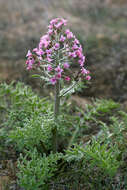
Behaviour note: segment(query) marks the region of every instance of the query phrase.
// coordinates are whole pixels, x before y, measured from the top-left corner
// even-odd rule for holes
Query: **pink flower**
[[[55,50],[58,50],[60,46],[59,43],[56,43],[54,47]]]
[[[87,70],[83,67],[81,70],[81,73],[84,74],[89,74],[89,71]]]
[[[32,59],[28,59],[26,62],[27,66],[27,70],[31,70],[33,65],[35,61],[33,58]]]
[[[81,67],[83,67],[85,60],[85,56],[82,55],[78,61],[78,63],[79,63]]]
[[[61,34],[60,41],[63,42],[64,42],[66,38],[62,35]]]
[[[26,57],[28,57],[32,56],[32,54],[30,50],[28,50]]]
[[[42,36],[40,40],[41,41],[45,40],[49,41],[50,39],[49,35],[47,34],[43,36]]]
[[[76,53],[74,52],[69,52],[69,56],[74,58],[77,57]]]
[[[51,85],[55,85],[57,81],[55,77],[54,77],[50,79],[50,82],[53,84]]]
[[[79,44],[79,39],[78,41],[75,37],[74,43]]]
[[[70,67],[70,66],[67,62],[65,63],[64,64],[64,68],[66,69]]]
[[[48,65],[47,69],[49,72],[52,71],[52,66],[50,65]]]
[[[46,52],[47,54],[51,54],[52,53],[52,49],[47,49]]]
[[[44,39],[45,40],[41,40],[39,44],[39,49],[42,49],[42,47],[47,48],[49,46],[50,42],[51,41],[48,41]]]
[[[54,34],[57,35],[57,30],[54,30]]]
[[[86,76],[86,80],[90,81],[89,80],[92,78],[90,77],[92,76],[88,75]]]
[[[53,34],[53,30],[51,29],[49,29],[48,32],[49,35],[52,35]]]
[[[50,25],[56,24],[58,22],[58,18],[54,18],[56,19],[52,19],[50,22]]]
[[[48,62],[51,62],[53,60],[49,57],[46,58]]]
[[[67,28],[65,31],[66,34],[69,34],[70,32],[69,28],[68,30]]]
[[[38,50],[38,48],[34,48],[33,51],[34,52],[36,53]]]
[[[56,79],[61,79],[61,73],[59,73],[56,75]]]
[[[36,51],[36,54],[40,56],[43,55],[44,55],[44,51],[40,49]]]
[[[50,39],[48,34],[46,35],[45,35],[42,37],[41,37],[39,45],[39,49],[43,48],[41,47],[47,48],[48,47],[50,43]]]
[[[60,18],[55,18],[57,19],[52,19],[50,22],[49,28],[54,25],[55,25],[55,26],[58,30],[63,24],[65,26],[67,24],[67,20]]]
[[[30,64],[29,63],[29,60],[26,60],[26,65]]]
[[[66,34],[68,39],[70,39],[74,37],[73,33],[68,29],[67,28],[65,32]]]
[[[53,29],[53,25],[49,25],[48,27],[49,31],[51,29]]]
[[[76,50],[76,52],[75,52],[78,57],[81,58],[82,56],[82,52],[80,50]]]
[[[58,73],[62,73],[63,71],[64,70],[59,67],[61,66],[59,66],[54,70],[58,72]]]
[[[68,35],[67,33],[67,38],[69,39],[73,38],[73,33],[71,31]]]
[[[83,50],[80,44],[80,47],[78,48],[82,53]]]
[[[82,68],[84,66],[84,62],[82,60],[78,60],[78,62]]]
[[[44,40],[42,43],[45,48],[47,48],[49,45],[50,41]]]
[[[47,54],[47,58],[50,58],[51,56],[51,54]]]
[[[63,19],[62,20],[62,21],[65,27],[67,24],[67,20]]]
[[[39,44],[39,49],[42,49],[43,44],[41,40]],[[35,50],[36,52],[36,47]]]
[[[47,58],[50,58],[52,55],[51,56],[52,50],[53,49],[48,49],[46,50],[47,56]]]
[[[29,70],[33,69],[32,68],[31,64],[30,66],[29,64],[26,69]]]
[[[72,50],[78,49],[78,47],[75,43],[72,47]]]
[[[66,81],[70,81],[70,77],[68,76],[66,76],[65,79]]]
[[[62,25],[64,23],[61,22],[57,23],[59,24],[55,24],[55,26],[58,30]]]
[[[85,62],[85,56],[82,55],[80,58],[82,61],[83,62]]]
[[[27,65],[33,65],[35,61],[34,61],[33,57],[32,59],[28,59],[26,62]]]

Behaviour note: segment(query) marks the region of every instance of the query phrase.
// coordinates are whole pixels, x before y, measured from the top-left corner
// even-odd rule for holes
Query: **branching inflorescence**
[[[26,64],[27,66],[27,70],[35,69],[39,70],[40,74],[40,75],[37,76],[44,80],[49,84],[51,84],[55,86],[55,91],[54,110],[54,114],[55,122],[57,119],[59,114],[60,100],[61,97],[66,95],[67,93],[72,91],[76,85],[80,82],[82,78],[86,80],[90,80],[91,78],[89,74],[90,73],[84,66],[85,61],[85,57],[83,54],[82,46],[81,45],[74,35],[70,30],[66,28],[67,22],[68,21],[62,18],[56,18],[50,21],[50,25],[48,27],[48,31],[45,35],[40,38],[40,43],[39,41],[38,47],[33,49],[32,52],[29,49],[26,56],[27,58]],[[53,133],[54,139],[54,143],[56,138],[57,129],[55,128]],[[72,66],[74,62],[76,66],[76,71],[74,71]],[[64,87],[67,85],[67,88]]]
[[[32,52],[29,49],[26,56],[27,58],[26,65],[27,63],[27,70],[31,70],[33,68],[39,69],[42,73],[41,78],[45,80],[45,81],[54,85],[60,81],[60,80],[66,83],[69,83],[73,81],[83,77],[87,80],[91,80],[90,79],[89,71],[84,68],[85,59],[82,48],[79,42],[74,35],[70,30],[66,28],[67,22],[67,20],[61,18],[57,18],[50,21],[50,25],[48,27],[48,31],[45,35],[40,38],[40,43],[39,41],[38,47],[33,49]],[[77,71],[75,75],[73,71],[72,70],[72,63],[75,63],[73,62],[77,63]]]

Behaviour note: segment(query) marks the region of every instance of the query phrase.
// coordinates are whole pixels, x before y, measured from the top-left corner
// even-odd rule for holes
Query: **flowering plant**
[[[87,79],[85,80],[90,80],[91,78],[89,74],[89,71],[84,68],[85,59],[82,48],[79,42],[74,35],[70,30],[66,28],[67,22],[68,21],[62,18],[57,18],[50,21],[50,25],[48,27],[48,31],[45,35],[40,38],[40,43],[39,41],[38,47],[33,49],[32,52],[29,49],[26,56],[27,58],[26,65],[27,63],[27,70],[36,69],[42,72],[39,76],[39,77],[49,83],[56,86],[56,95],[58,100],[60,96],[61,96],[66,94],[66,90],[61,90],[62,85],[66,85],[67,84],[71,86],[67,90],[67,91],[73,88],[77,83],[79,81],[83,78]],[[72,66],[75,61],[77,64],[77,68],[75,72],[74,73],[73,68]],[[59,106],[57,106],[56,114],[57,115]],[[57,104],[59,104],[59,101],[57,101]]]
[[[43,77],[42,77],[45,81],[49,82],[53,85],[55,85],[59,80],[63,79],[63,80],[68,82],[76,79],[82,76],[83,75],[85,75],[86,80],[90,80],[89,71],[84,68],[85,56],[83,55],[82,48],[79,42],[74,35],[69,29],[65,29],[67,22],[65,19],[57,18],[50,21],[50,25],[48,26],[48,30],[47,34],[41,37],[40,40],[38,47],[33,49],[32,53],[28,49],[26,65],[27,63],[27,69],[30,70],[33,68],[40,68],[43,73]],[[74,76],[72,71],[71,68],[73,61],[76,61],[80,67],[80,70],[74,78]]]
[[[59,114],[60,100],[61,97],[73,89],[83,77],[86,80],[90,80],[91,76],[90,78],[89,72],[90,73],[84,66],[85,61],[85,57],[83,54],[82,46],[81,45],[74,35],[70,30],[66,28],[67,22],[68,21],[62,18],[57,18],[50,21],[50,25],[48,27],[48,31],[45,35],[40,38],[40,41],[37,47],[32,50],[32,53],[29,49],[26,56],[27,58],[26,64],[27,66],[27,70],[36,69],[40,71],[40,75],[36,75],[38,76],[42,79],[51,84],[55,86],[54,117],[56,121]],[[54,142],[55,142],[57,138],[56,137],[57,130],[55,127],[53,134],[54,138]],[[77,66],[77,67],[76,71],[73,71],[73,67],[72,66],[75,61]],[[69,87],[61,89],[67,84]]]

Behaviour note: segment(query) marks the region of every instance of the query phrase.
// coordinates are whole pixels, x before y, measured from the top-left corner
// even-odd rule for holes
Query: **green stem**
[[[59,97],[60,93],[60,84],[59,80],[58,80],[55,86],[55,99],[54,112],[54,117],[56,121],[57,119],[57,118],[59,114],[60,100],[60,95]]]
[[[54,108],[54,112],[55,126],[53,130],[53,149],[54,153],[57,152],[58,145],[57,142],[57,125],[56,125],[59,113],[60,101],[60,95],[59,97],[60,91],[60,83],[58,80],[55,86],[55,97]]]

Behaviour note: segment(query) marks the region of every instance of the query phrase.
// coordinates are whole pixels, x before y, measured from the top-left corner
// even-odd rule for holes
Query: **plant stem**
[[[54,112],[54,117],[56,121],[57,119],[57,118],[59,114],[60,100],[60,95],[59,97],[60,93],[60,84],[59,80],[58,80],[55,86],[55,99]]]
[[[55,86],[55,93],[54,108],[54,114],[55,126],[53,130],[53,149],[54,153],[57,152],[57,147],[58,149],[57,145],[58,147],[57,140],[57,123],[56,125],[59,113],[60,101],[60,95],[59,97],[60,91],[60,84],[59,80],[58,80]]]

